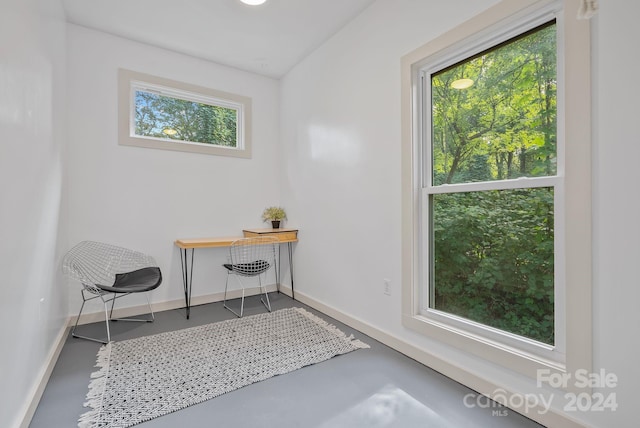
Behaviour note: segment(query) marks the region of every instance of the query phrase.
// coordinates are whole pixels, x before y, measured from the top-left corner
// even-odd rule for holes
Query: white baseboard
[[[522,395],[510,388],[497,384],[491,380],[472,372],[465,368],[452,363],[445,358],[415,346],[361,320],[314,299],[303,293],[296,292],[295,296],[297,300],[361,332],[405,355],[471,389],[490,398],[499,389],[506,391],[506,397],[514,394]],[[557,427],[568,428],[585,428],[584,423],[575,420],[568,414],[551,409],[543,414],[537,412],[545,410],[541,408],[529,408],[528,412],[524,408],[513,408],[506,403],[500,403],[513,410],[549,428]]]
[[[121,308],[118,308],[116,303],[116,307],[113,312],[113,318],[123,318],[147,314],[149,310],[146,304]],[[154,312],[158,312],[183,308],[185,308],[186,304],[184,298],[180,299],[151,303],[151,307]],[[223,301],[224,297],[224,292],[219,292],[205,295],[192,296],[191,302],[191,306],[196,306],[211,303]],[[105,317],[104,310],[100,310],[94,312],[84,313],[78,322],[79,325],[97,322],[105,322]],[[259,294],[259,287],[245,288],[245,296],[250,296]],[[230,290],[228,293],[228,299],[241,298],[241,290]],[[276,284],[265,285],[265,287],[269,293],[277,290]],[[70,327],[75,324],[77,316],[72,316],[69,322]],[[285,292],[285,287],[281,286],[281,292]],[[285,294],[290,295],[287,291]]]
[[[71,316],[58,334],[44,363],[32,390],[25,401],[24,407],[13,426],[23,428],[28,428],[35,412],[66,340],[70,328],[75,324],[77,316]],[[148,306],[144,305],[114,309],[113,316],[117,318],[136,316],[148,313]],[[183,298],[170,301],[151,303],[152,310],[156,312],[184,308],[186,303]],[[224,297],[224,292],[192,297],[191,305],[193,306],[222,301]],[[78,323],[78,325],[104,321],[104,311],[83,314]],[[245,296],[259,295],[259,287],[245,289]],[[241,298],[241,290],[234,290],[228,292],[228,299]],[[277,290],[276,284],[266,285],[267,292],[272,292]],[[282,286],[281,292],[290,295]]]
[[[68,323],[63,325],[56,337],[32,388],[26,400],[22,410],[18,414],[18,418],[14,426],[22,428],[28,428],[42,396],[65,342],[68,334]]]
[[[518,394],[508,388],[452,363],[444,358],[417,347],[361,320],[314,299],[303,293],[296,292],[295,297],[299,301],[365,334],[407,356],[480,393],[489,397],[499,388],[510,394]],[[33,416],[66,339],[69,327],[64,327],[58,335],[41,370],[39,377],[20,415],[23,415],[16,426],[27,428]],[[518,408],[511,409],[547,427],[584,428],[584,424],[575,420],[568,415],[552,409],[541,415],[534,409],[528,413]],[[153,312],[185,308],[184,298],[164,302],[152,303]],[[114,317],[128,317],[148,313],[148,305],[131,307],[114,310]],[[209,295],[193,296],[191,304],[193,306],[222,301],[225,293],[214,293]],[[81,317],[79,324],[104,321],[103,311],[86,314]],[[245,296],[259,294],[259,288],[245,289]],[[280,292],[291,296],[291,289],[281,285]],[[241,296],[240,291],[229,292],[228,298],[237,298]],[[276,291],[276,284],[266,286],[269,292]],[[76,316],[69,318],[68,326],[72,326],[75,322]]]

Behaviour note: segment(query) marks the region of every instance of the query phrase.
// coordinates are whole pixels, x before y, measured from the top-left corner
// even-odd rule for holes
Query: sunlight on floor
[[[439,427],[445,428],[453,426],[431,409],[402,390],[392,385],[387,385],[371,396],[321,425],[322,428],[350,427],[381,427],[414,426],[419,420],[420,426]]]

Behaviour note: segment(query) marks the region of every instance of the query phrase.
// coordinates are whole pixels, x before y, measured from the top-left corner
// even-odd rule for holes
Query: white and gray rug
[[[224,321],[197,327],[111,343],[102,347],[98,353],[96,366],[100,369],[93,373],[85,406],[92,409],[80,417],[78,427],[128,427],[193,405],[256,382],[326,360],[338,355],[369,346],[345,334],[325,321],[301,308],[289,308],[268,313]]]

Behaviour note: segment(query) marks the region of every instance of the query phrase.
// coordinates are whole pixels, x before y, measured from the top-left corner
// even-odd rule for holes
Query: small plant
[[[286,220],[287,218],[286,213],[282,207],[268,207],[263,211],[262,218],[264,222]]]

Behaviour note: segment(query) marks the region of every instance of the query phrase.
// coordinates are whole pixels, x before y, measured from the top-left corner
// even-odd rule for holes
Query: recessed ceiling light
[[[260,5],[266,2],[266,0],[239,0],[242,2],[248,5]]]

